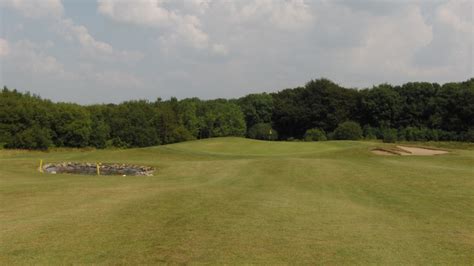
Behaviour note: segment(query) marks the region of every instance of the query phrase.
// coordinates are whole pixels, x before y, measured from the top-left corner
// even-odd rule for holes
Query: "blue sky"
[[[468,0],[399,1],[349,0],[162,0],[0,0],[0,83],[24,91],[31,91],[51,100],[85,103],[118,102],[131,99],[142,99],[198,97],[202,98],[237,97],[256,92],[269,92],[302,85],[310,79],[325,77],[347,87],[366,87],[385,82],[399,84],[410,81],[427,81],[436,82],[461,81],[473,77],[473,2]]]

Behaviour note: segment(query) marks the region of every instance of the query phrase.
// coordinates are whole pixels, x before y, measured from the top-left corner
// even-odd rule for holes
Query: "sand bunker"
[[[428,156],[435,155],[446,154],[449,152],[442,150],[433,149],[416,147],[400,146],[398,146],[396,147],[404,151],[406,151],[405,154],[401,154],[404,155],[415,155]]]
[[[144,166],[120,164],[102,163],[104,164],[88,163],[64,162],[62,163],[53,163],[44,165],[42,170],[46,173],[56,174],[63,173],[73,174],[94,175],[112,175],[135,176],[152,176],[155,168]]]
[[[417,147],[403,146],[397,146],[393,148],[377,148],[372,150],[372,153],[379,155],[392,155],[413,156],[432,156],[437,155],[446,154],[449,152],[442,150],[434,149]]]

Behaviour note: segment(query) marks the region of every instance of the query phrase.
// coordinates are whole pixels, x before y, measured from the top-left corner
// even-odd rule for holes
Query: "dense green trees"
[[[92,121],[89,112],[81,106],[74,104],[59,103],[54,106],[54,111],[55,113],[51,122],[52,126],[51,127],[54,133],[53,137],[53,141],[56,146],[64,147],[85,147],[89,145],[89,142],[92,131]]]
[[[42,128],[37,125],[33,125],[33,126],[18,133],[14,135],[11,139],[6,145],[7,148],[12,148],[33,149],[44,150],[52,145],[51,136],[48,129]]]
[[[383,133],[383,142],[389,143],[393,143],[397,141],[398,139],[398,133],[396,129],[390,128],[386,128],[385,130],[384,128],[382,135]]]
[[[246,124],[249,129],[254,125],[260,123],[270,123],[271,121],[274,107],[273,100],[272,96],[266,93],[260,94],[250,94],[244,97],[240,98],[237,102],[241,109],[245,117]]]
[[[8,90],[5,86],[0,95],[0,143],[6,144],[7,148],[21,148],[44,149],[52,144],[52,130],[54,118],[57,114],[55,111],[55,105],[49,101],[40,99],[39,97],[28,93],[21,93],[14,90]]]
[[[357,90],[345,89],[330,81],[325,79],[308,82],[305,87],[301,87],[294,89],[287,89],[277,93],[273,94],[274,100],[273,122],[275,127],[283,138],[287,138],[291,137],[302,138],[307,129],[314,128],[319,128],[331,133],[340,123],[353,118],[357,114],[353,111],[356,110],[358,93]]]
[[[91,120],[91,131],[89,144],[94,147],[101,148],[105,148],[110,137],[110,125],[106,121],[106,114],[107,106],[103,105],[95,105],[89,106],[87,108],[90,114]]]
[[[54,103],[26,93],[22,93],[4,88],[0,95],[0,144],[4,144],[8,148],[44,149],[51,146],[60,147],[83,147],[90,146],[98,148],[104,148],[108,146],[125,147],[140,147],[171,143],[201,138],[228,136],[244,136],[246,132],[246,123],[241,109],[235,102],[221,99],[220,100],[202,101],[196,98],[179,101],[175,98],[165,101],[159,99],[153,102],[143,100],[126,102],[117,104],[82,106],[69,103]]]
[[[274,129],[272,127],[270,123],[256,123],[258,124],[254,124],[248,131],[247,135],[249,138],[263,140],[277,140],[278,138],[278,132]]]
[[[361,139],[363,134],[362,130],[360,126],[357,122],[351,121],[347,121],[338,125],[338,126],[334,131],[334,139],[339,140],[357,140]]]
[[[402,100],[398,92],[393,89],[391,85],[384,84],[373,88],[361,91],[360,105],[360,109],[364,111],[360,114],[362,117],[362,121],[373,126],[383,128],[389,128],[396,125],[397,119],[400,115],[402,106]]]
[[[305,86],[272,93],[251,94],[236,100],[217,99],[204,101],[197,98],[178,100],[174,98],[165,101],[158,99],[153,102],[144,100],[124,102],[120,104],[106,104],[85,106],[69,103],[55,103],[30,94],[4,88],[0,94],[0,145],[11,148],[42,149],[53,146],[58,147],[140,147],[178,142],[195,139],[226,136],[245,136],[256,139],[273,140],[299,139],[322,140],[326,131],[329,139],[382,139],[388,142],[400,140],[413,141],[439,140],[474,141],[474,79],[463,82],[440,85],[435,83],[413,82],[398,86],[384,84],[368,89],[358,90],[344,88],[325,78],[308,82]]]
[[[311,128],[313,129],[309,129],[305,132],[304,139],[306,141],[326,141],[327,139],[326,133],[322,130],[317,128]]]
[[[214,100],[203,102],[198,110],[198,116],[201,122],[201,126],[199,132],[199,138],[221,137],[228,136],[244,136],[246,132],[246,126],[244,116],[239,106],[235,103],[222,99]]]

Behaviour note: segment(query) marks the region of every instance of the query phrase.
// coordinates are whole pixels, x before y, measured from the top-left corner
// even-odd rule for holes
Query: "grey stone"
[[[108,163],[104,163],[99,165],[100,175],[111,175],[134,176],[152,176],[155,169],[153,167],[134,165],[120,164]],[[97,165],[93,163],[63,162],[64,163],[55,163],[45,164],[43,167],[44,172],[49,173],[63,173],[76,174],[97,175]]]

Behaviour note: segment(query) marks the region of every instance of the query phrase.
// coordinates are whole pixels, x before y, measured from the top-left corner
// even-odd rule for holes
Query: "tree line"
[[[29,93],[24,93],[4,87],[0,95],[0,144],[7,148],[44,149],[51,147],[141,147],[166,144],[196,139],[229,136],[245,136],[250,138],[266,140],[293,140],[320,141],[330,139],[382,139],[389,142],[400,140],[417,141],[474,141],[474,78],[467,81],[440,85],[436,83],[416,82],[395,86],[384,84],[361,90],[342,87],[327,79],[312,80],[304,86],[271,93],[251,94],[238,99],[201,100],[197,98],[163,100],[159,98],[155,101],[139,100],[113,104],[80,105],[72,103],[56,103]]]

